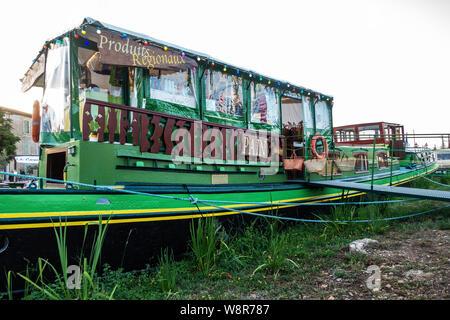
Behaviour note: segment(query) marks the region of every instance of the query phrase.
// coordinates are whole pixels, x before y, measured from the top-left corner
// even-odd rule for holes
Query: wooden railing
[[[140,147],[141,152],[159,153],[163,152],[170,156],[175,145],[172,139],[172,132],[176,129],[186,129],[189,133],[191,143],[188,148],[192,157],[202,158],[206,147],[210,143],[221,141],[223,150],[222,155],[211,154],[213,159],[218,156],[224,160],[240,160],[239,155],[245,154],[243,159],[248,161],[267,162],[272,158],[272,142],[280,147],[275,151],[284,150],[284,136],[265,131],[257,131],[187,118],[148,110],[90,99],[86,99],[83,107],[82,124],[82,140],[88,140],[91,132],[90,122],[93,120],[99,125],[96,131],[98,142],[102,142],[106,140],[110,143],[118,142],[123,145],[128,142]],[[249,147],[255,141],[267,143],[268,154],[262,156],[248,151]],[[198,140],[197,133],[200,125],[202,136],[210,128],[210,135],[207,140],[203,138]],[[97,105],[97,115],[94,120],[92,114],[92,105]],[[279,152],[281,162],[283,157],[283,152]],[[217,136],[226,137],[225,139],[218,138]],[[195,141],[200,141],[196,146]]]

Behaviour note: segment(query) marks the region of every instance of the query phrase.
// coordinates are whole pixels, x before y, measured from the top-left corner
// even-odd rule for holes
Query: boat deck
[[[404,196],[408,197],[425,199],[443,201],[450,202],[450,191],[433,190],[416,188],[398,187],[379,185],[367,183],[353,182],[338,180],[327,180],[323,181],[301,181],[304,183],[311,185],[325,187],[330,187],[351,190],[353,190],[398,196]]]

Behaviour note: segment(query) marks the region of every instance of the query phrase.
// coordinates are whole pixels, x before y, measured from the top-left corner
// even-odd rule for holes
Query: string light
[[[227,67],[225,65],[223,69],[224,72],[227,71]]]
[[[183,52],[181,52],[181,56],[184,57],[185,55],[185,53]]]
[[[201,59],[198,55],[197,60],[198,61],[202,60]]]
[[[268,82],[269,86],[271,83],[270,79]]]
[[[252,73],[250,73],[249,76],[251,79],[253,77]]]
[[[79,37],[79,35],[75,33],[74,36],[77,40]]]
[[[281,86],[281,83],[279,82],[276,84],[279,86]]]
[[[240,72],[238,68],[236,71],[236,75],[239,75],[239,71]]]
[[[99,27],[97,27],[97,31],[96,29],[97,34],[101,34],[101,28]]]
[[[123,38],[127,38],[127,34],[123,33],[122,36]]]
[[[211,66],[213,66],[213,68],[215,64],[213,60],[211,63]]]
[[[262,77],[260,75],[259,80],[260,81],[262,81]]]
[[[165,52],[168,48],[166,47],[168,46],[165,46],[163,48]]]
[[[144,40],[143,43],[143,44],[147,46],[148,45],[148,41]]]

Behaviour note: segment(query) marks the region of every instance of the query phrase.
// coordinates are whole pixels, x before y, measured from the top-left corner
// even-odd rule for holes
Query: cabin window
[[[358,172],[367,172],[369,167],[368,164],[368,159],[367,152],[358,152],[353,154],[356,160],[355,163],[355,171]]]
[[[279,107],[277,93],[276,89],[266,85],[252,82],[250,85],[251,95],[251,121],[255,123],[261,123],[268,124],[274,126],[279,126]]]
[[[205,83],[206,105],[206,110],[209,111],[222,113],[237,116],[243,116],[243,93],[242,78],[234,75],[230,75],[219,71],[206,70],[204,75]]]
[[[283,96],[281,99],[282,115],[283,127],[287,129],[297,128],[302,126],[303,122],[303,107],[302,100]]]
[[[79,76],[80,80],[80,98],[82,99],[87,98],[119,104],[124,104],[123,94],[124,76],[123,78],[124,68],[100,63],[100,53],[96,51],[83,48],[78,48],[78,56],[80,68],[80,72]]]
[[[328,152],[328,159],[333,160],[339,160],[340,158],[340,152],[336,151],[334,152]]]
[[[176,70],[154,69],[150,69],[150,98],[153,99],[176,104],[195,109],[197,105],[195,92],[196,84],[196,68],[195,67],[185,70]]]
[[[377,156],[378,166],[379,169],[384,169],[389,167],[388,160],[387,152],[377,152]]]
[[[313,114],[311,108],[311,102],[310,97],[306,96],[302,96],[303,113],[304,121],[304,127],[309,129],[313,129],[314,127],[313,118]]]
[[[359,127],[358,130],[359,139],[362,140],[372,140],[376,137],[374,136],[380,137],[379,125],[373,125],[373,126],[369,126]]]
[[[326,102],[327,101],[318,101],[315,105],[315,109],[316,129],[319,130],[329,130],[331,129],[330,122],[330,114],[328,106]]]
[[[41,105],[41,132],[47,133],[52,132],[57,132],[68,131],[70,126],[70,114],[69,73],[69,48],[67,40],[64,40],[54,45],[48,50],[47,54],[45,78],[45,87]]]

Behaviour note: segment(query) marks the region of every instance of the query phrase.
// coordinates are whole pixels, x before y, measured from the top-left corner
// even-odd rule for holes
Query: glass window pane
[[[330,119],[329,110],[326,102],[324,101],[318,101],[315,106],[316,127],[316,129],[327,129],[327,130],[331,129],[330,126]]]
[[[69,130],[70,103],[69,84],[69,47],[68,43],[65,39],[63,43],[54,45],[47,53],[45,80],[45,88],[41,106],[42,104],[41,119],[41,132],[60,132]]]
[[[256,82],[256,85],[252,82],[250,86],[251,90],[251,121],[255,123],[266,123],[275,126],[279,126],[279,108],[277,94],[276,89]]]
[[[217,71],[205,70],[205,76],[206,110],[209,111],[225,113],[230,115],[243,116],[243,98],[242,79],[234,75],[231,75]]]
[[[154,69],[150,70],[150,98],[180,105],[192,108],[196,108],[195,82],[196,68],[194,67],[187,70],[182,70],[176,71],[170,70]]]

